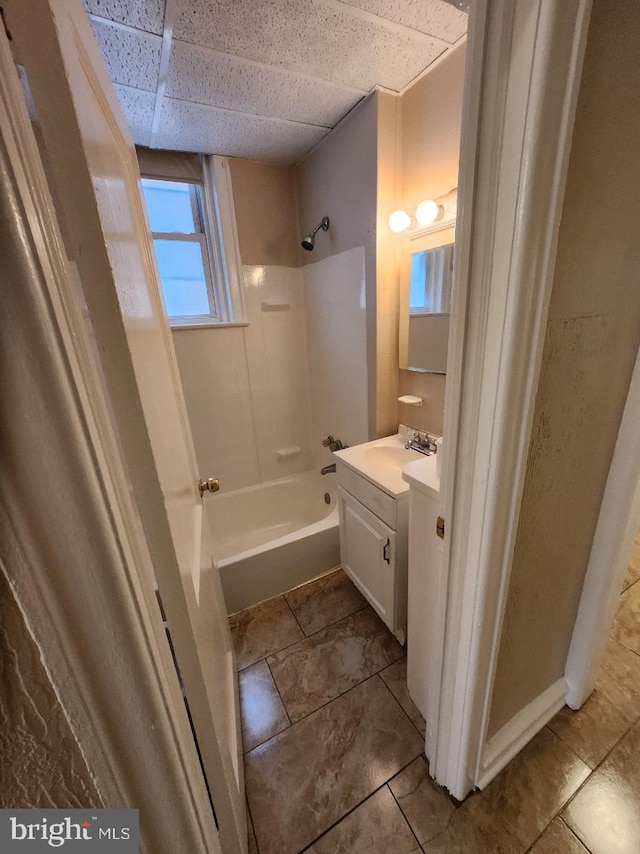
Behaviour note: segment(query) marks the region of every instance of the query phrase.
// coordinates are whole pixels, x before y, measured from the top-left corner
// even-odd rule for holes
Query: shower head
[[[329,218],[325,216],[317,226],[313,229],[301,240],[301,247],[311,252],[313,250],[315,243],[315,234],[321,229],[325,231],[329,230]]]

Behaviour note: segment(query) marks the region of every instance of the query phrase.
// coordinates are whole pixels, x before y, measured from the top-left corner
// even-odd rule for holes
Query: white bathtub
[[[219,569],[228,613],[235,613],[268,598],[285,592],[330,570],[339,564],[338,513],[336,499],[336,478],[334,474],[323,476],[313,470],[266,483],[216,495],[206,502],[207,514],[213,538],[215,563]],[[328,492],[331,504],[326,504],[324,498]]]

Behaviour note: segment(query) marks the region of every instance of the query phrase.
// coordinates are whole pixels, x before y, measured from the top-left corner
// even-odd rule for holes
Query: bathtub
[[[322,575],[339,564],[339,549],[336,474],[321,476],[318,472],[310,471],[277,480],[216,495],[206,502],[207,516],[212,535],[215,563],[219,570],[228,614],[232,614]],[[329,494],[330,504],[325,503],[325,494]]]

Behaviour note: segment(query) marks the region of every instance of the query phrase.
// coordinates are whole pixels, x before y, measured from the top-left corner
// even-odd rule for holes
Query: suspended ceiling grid
[[[199,0],[84,0],[87,12],[136,143],[151,147],[221,154],[286,164],[298,162],[371,90],[380,86],[398,93],[466,35],[467,14],[442,0]]]

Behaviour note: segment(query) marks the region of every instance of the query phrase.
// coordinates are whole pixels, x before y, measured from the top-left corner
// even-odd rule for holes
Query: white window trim
[[[225,290],[226,304],[225,319],[227,323],[247,323],[242,294],[242,269],[229,162],[229,158],[217,155],[203,156],[203,188],[205,215],[208,220],[208,231],[215,235],[211,255],[220,262],[221,268],[213,270],[214,275],[222,275],[221,281],[225,282]]]
[[[228,158],[216,155],[202,156],[201,208],[198,212],[203,232],[185,233],[170,232],[166,233],[151,231],[152,237],[158,239],[204,242],[207,250],[205,254],[205,277],[210,307],[215,310],[206,315],[169,315],[164,307],[171,329],[224,328],[249,325],[245,315],[242,293],[242,272],[231,179]],[[169,178],[159,179],[152,175],[142,174],[143,178],[148,177],[157,180],[173,180]],[[179,178],[175,178],[181,183],[195,183]]]

